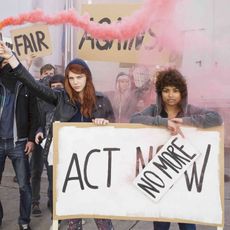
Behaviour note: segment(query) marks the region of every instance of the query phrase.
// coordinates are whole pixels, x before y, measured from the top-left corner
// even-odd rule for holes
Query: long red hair
[[[81,104],[81,114],[82,114],[86,117],[91,117],[93,109],[96,103],[96,97],[94,85],[93,85],[91,73],[85,68],[81,65],[77,64],[72,64],[68,65],[65,71],[65,82],[64,80],[65,89],[70,98],[71,102],[75,103],[78,102]],[[83,102],[80,98],[79,95],[71,86],[69,82],[68,76],[70,71],[76,74],[85,74],[86,76],[86,84],[84,89],[83,90]]]

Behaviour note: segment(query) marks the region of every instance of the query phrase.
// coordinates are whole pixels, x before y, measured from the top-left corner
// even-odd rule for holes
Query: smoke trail
[[[93,37],[97,39],[110,40],[118,39],[119,40],[126,40],[134,37],[138,34],[148,29],[153,22],[161,20],[168,20],[170,16],[174,10],[177,0],[145,0],[143,5],[138,11],[134,12],[131,16],[123,18],[121,22],[113,22],[109,25],[110,24],[101,24],[91,21],[90,20],[90,15],[86,13],[82,16],[77,15],[77,12],[73,9],[66,11],[62,11],[53,16],[46,15],[43,11],[39,9],[26,13],[21,14],[16,17],[9,17],[1,21],[0,22],[0,30],[8,26],[17,25],[22,25],[26,23],[46,23],[50,25],[66,24],[70,24],[75,27],[80,27],[88,33]]]

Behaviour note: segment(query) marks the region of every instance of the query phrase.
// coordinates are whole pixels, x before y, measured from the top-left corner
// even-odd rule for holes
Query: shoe
[[[37,217],[41,216],[41,212],[42,213],[40,209],[39,204],[35,203],[37,204],[32,204],[32,216]]]
[[[28,225],[30,224],[19,224],[19,229],[22,230],[31,230],[30,226]]]
[[[13,178],[13,182],[18,183],[17,177],[15,175]]]

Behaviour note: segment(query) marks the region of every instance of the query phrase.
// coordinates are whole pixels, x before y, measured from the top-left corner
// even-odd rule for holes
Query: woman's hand
[[[170,131],[171,135],[175,135],[180,134],[184,139],[184,136],[180,128],[180,125],[171,119],[172,120],[168,120],[168,130]],[[176,119],[175,117],[174,119]],[[178,119],[180,119],[179,117]]]
[[[183,124],[183,119],[181,118],[174,118],[170,119],[170,120],[178,124]]]
[[[109,121],[103,118],[96,118],[91,121],[96,125],[105,125],[109,124]]]

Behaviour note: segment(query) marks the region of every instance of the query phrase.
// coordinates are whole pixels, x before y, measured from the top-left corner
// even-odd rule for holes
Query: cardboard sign
[[[12,41],[10,37],[4,37],[0,31],[0,40],[5,42],[6,45],[11,49],[13,49],[13,46]]]
[[[132,39],[127,40],[123,41],[111,40],[99,40],[95,39],[88,34],[83,31],[78,31],[77,48],[78,48],[77,52],[81,58],[88,60],[105,61],[110,61],[122,63],[141,63],[147,65],[164,65],[172,62],[176,64],[176,65],[180,65],[181,60],[181,56],[177,55],[168,49],[164,48],[158,41],[157,37],[158,31],[159,33],[162,28],[160,21],[157,26],[156,23],[153,27]],[[130,15],[140,8],[140,4],[88,4],[86,5],[82,5],[82,14],[88,12],[91,16],[91,20],[95,22],[102,23],[111,24],[112,22],[121,21],[123,17]],[[144,60],[139,56],[145,56]]]
[[[54,174],[54,219],[86,218],[98,218],[150,220],[160,220],[174,222],[182,222],[199,223],[219,226],[223,224],[223,143],[220,138],[222,130],[218,128],[207,130],[181,127],[187,141],[176,137],[171,138],[170,134],[166,129],[132,124],[122,124],[106,126],[95,126],[91,124],[75,123],[54,123]],[[171,176],[176,182],[167,192],[161,191],[164,195],[157,203],[150,199],[132,183],[138,175],[152,159],[160,156],[168,161],[167,167],[159,160],[155,161],[164,166],[157,168],[163,171],[159,175],[168,187],[170,183],[165,179]],[[174,150],[175,154],[171,160],[169,152]],[[158,150],[162,145],[166,146],[159,152]],[[199,153],[199,157],[193,162]],[[182,174],[186,167],[188,169]],[[191,147],[187,142],[192,143]],[[174,179],[177,173],[178,178]]]
[[[32,26],[21,29],[13,30],[11,31],[11,35],[14,49],[17,55],[17,56],[20,60],[25,59],[32,54],[38,57],[46,56],[52,54],[52,49],[49,31],[47,25],[39,25],[35,26]]]
[[[192,163],[196,160],[200,153],[184,138],[179,135],[172,137],[160,150],[143,170],[134,181],[134,183],[137,187],[139,189],[157,203],[161,198],[181,176]]]

